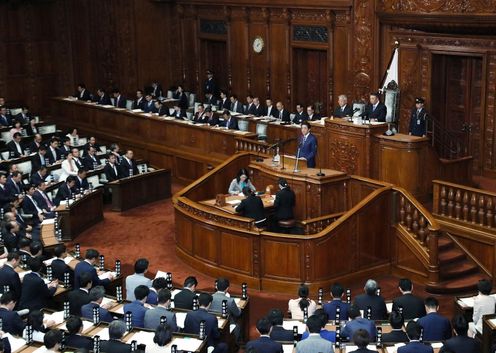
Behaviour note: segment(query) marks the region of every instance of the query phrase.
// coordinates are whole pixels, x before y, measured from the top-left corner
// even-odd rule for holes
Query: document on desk
[[[306,327],[305,323],[302,322],[297,320],[287,320],[283,321],[283,328],[287,330],[291,330],[292,331],[294,326],[297,326],[299,335],[300,334],[302,334],[306,331]]]
[[[234,200],[226,200],[226,203],[232,205],[237,205],[241,203],[241,200],[236,199]]]
[[[3,338],[7,338],[10,344],[11,350],[13,352],[15,352],[25,345],[26,345],[26,341],[22,338],[15,337],[8,333],[5,333],[3,337]]]
[[[49,321],[51,320],[55,322],[55,325],[58,325],[64,322],[64,313],[63,311],[59,311],[49,314],[44,313],[44,320]]]
[[[42,225],[45,225],[54,224],[55,219],[53,218],[49,219],[47,219],[43,220]]]
[[[106,271],[108,272],[105,272],[98,276],[100,280],[110,279],[110,276],[116,277],[116,272],[110,271]]]

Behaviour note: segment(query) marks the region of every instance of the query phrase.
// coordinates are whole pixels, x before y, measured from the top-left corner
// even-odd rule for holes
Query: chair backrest
[[[131,100],[127,100],[126,103],[126,109],[131,110],[133,109],[133,101]]]
[[[239,119],[238,122],[238,127],[240,131],[248,131],[248,128],[249,124],[248,120],[243,119]]]
[[[78,141],[79,145],[79,146],[83,146],[84,145],[88,142],[88,138],[84,137],[80,137]]]
[[[198,112],[198,106],[202,103],[198,102],[194,102],[194,113]]]
[[[0,137],[1,135],[1,140],[5,141],[7,143],[11,141],[12,139],[12,135],[11,137],[10,131],[2,131]]]
[[[173,115],[175,111],[174,108],[169,108],[169,115]]]
[[[62,169],[56,169],[51,171],[51,174],[55,181],[62,181],[64,180],[59,180],[60,177],[62,173]]]
[[[101,146],[100,147],[100,152],[97,154],[106,154],[107,152],[107,146],[103,145]]]
[[[189,96],[189,106],[191,107],[195,105],[196,95],[197,94],[191,93]]]
[[[267,139],[267,132],[268,124],[266,123],[262,123],[258,122],[256,126],[256,132],[259,140],[263,140]]]
[[[48,125],[44,125],[39,127],[39,133],[42,134],[48,134],[55,133],[56,131],[56,126],[55,124],[52,124]]]
[[[191,112],[186,112],[186,115],[189,120],[192,120],[193,118],[193,113]]]
[[[5,151],[1,152],[1,155],[4,160],[5,160],[9,159],[10,155],[10,151]]]
[[[94,188],[95,188],[101,185],[99,181],[99,176],[97,175],[93,175],[87,178],[88,183],[91,183]]]
[[[167,97],[168,99],[172,99],[173,97],[173,92],[170,90],[168,90],[167,93]]]
[[[32,170],[32,162],[30,160],[17,164],[18,170],[22,172],[24,174],[30,175]]]
[[[293,119],[297,116],[296,115],[295,113],[291,113],[290,116],[290,120],[293,121],[295,120]]]
[[[354,111],[357,107],[359,110],[352,115],[354,116],[359,116],[363,113],[365,112],[365,103],[357,102],[359,103],[355,102],[353,104],[353,109]]]
[[[10,111],[11,116],[15,116],[22,112],[22,108],[11,108]]]
[[[115,105],[115,98],[112,97],[111,99],[111,103],[114,107]]]

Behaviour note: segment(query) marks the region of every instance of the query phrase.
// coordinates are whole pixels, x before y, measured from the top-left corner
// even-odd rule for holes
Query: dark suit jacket
[[[67,271],[69,274],[70,283],[72,284],[74,279],[74,271],[67,265],[63,259],[54,259],[51,264],[53,276],[53,278],[58,279],[62,284],[64,280],[64,275]]]
[[[98,96],[97,104],[102,105],[112,105],[110,97],[106,94],[105,94],[101,96]]]
[[[100,347],[100,351],[106,353],[122,353],[131,352],[131,345],[125,343],[120,341],[111,339],[112,340],[105,341],[101,341]]]
[[[126,108],[126,106],[127,102],[125,97],[121,95],[119,98],[120,99],[114,98],[114,106],[118,108]]]
[[[281,326],[272,326],[272,330],[270,336],[271,339],[277,341],[292,342],[294,339],[293,332],[290,330],[283,329],[285,328]]]
[[[451,326],[450,321],[446,318],[437,313],[430,313],[420,319],[416,322],[423,328],[423,341],[434,341],[445,340],[451,338],[452,334]]]
[[[387,108],[382,102],[379,102],[375,110],[373,110],[373,106],[371,104],[367,104],[365,108],[365,112],[361,115],[365,117],[366,117],[370,120],[375,119],[380,122],[386,122]]]
[[[33,196],[34,199],[37,203],[39,208],[40,208],[44,210],[50,211],[50,207],[47,202],[44,198],[40,190],[36,190]],[[45,195],[48,199],[48,195],[45,194]],[[52,204],[53,206],[53,201]]]
[[[218,87],[215,80],[212,78],[213,79],[209,79],[205,80],[204,85],[204,94],[210,93],[217,97],[218,93]]]
[[[70,314],[73,315],[81,316],[81,307],[86,304],[90,303],[89,293],[81,289],[75,289],[68,293],[68,297]]]
[[[219,110],[222,111],[226,109],[229,110],[231,107],[231,103],[229,99],[230,98],[227,98],[224,100],[221,99],[219,102]]]
[[[371,306],[371,320],[383,320],[387,318],[387,311],[385,302],[382,296],[362,294],[355,297],[354,305],[358,307],[359,309],[364,311],[364,316],[366,316],[367,307]]]
[[[22,287],[20,279],[18,273],[11,267],[5,264],[0,270],[0,291],[3,293],[4,286],[8,285],[11,292],[13,292],[15,298],[16,298],[17,302],[21,296]]]
[[[11,126],[12,124],[12,120],[11,116],[7,114],[8,115],[0,115],[0,125],[5,126]]]
[[[304,137],[302,136],[299,138],[300,156],[306,158],[307,162],[307,167],[311,168],[315,168],[316,164],[315,158],[317,150],[317,141],[314,135],[310,133],[309,133],[305,141],[303,143]]]
[[[81,316],[86,319],[93,320],[93,309],[98,307],[100,319],[100,321],[109,322],[113,321],[113,317],[112,316],[108,311],[97,304],[95,303],[90,302],[86,304],[84,304],[81,308]]]
[[[343,109],[338,105],[335,109],[333,113],[334,118],[335,117],[339,117],[341,118],[347,116],[353,116],[353,107],[350,105],[348,104],[347,103]]]
[[[43,143],[43,142],[39,144],[37,144],[34,140],[29,146],[31,153],[38,152],[41,145],[42,147]],[[29,127],[28,128],[29,130]]]
[[[82,96],[81,97],[81,93],[78,91],[74,94],[75,98],[76,96],[78,100],[88,101],[91,100],[91,93],[86,89],[85,89]]]
[[[48,147],[47,150],[45,157],[48,158],[50,164],[54,164],[57,161],[61,159],[61,155],[59,150],[57,149],[55,149],[55,156],[57,157],[54,157],[54,155],[50,147]]]
[[[305,111],[301,113],[295,113],[295,116],[293,120],[293,123],[297,124],[301,124],[303,122],[308,120],[308,116]]]
[[[119,167],[120,166],[116,165],[115,166],[116,171],[114,171],[114,167],[113,169],[109,162],[108,164],[105,165],[104,170],[106,177],[106,179],[110,182],[116,180],[118,180],[120,177],[120,172]]]
[[[255,219],[255,223],[256,222],[260,221],[266,218],[264,207],[262,200],[257,196],[252,194],[241,201],[241,203],[235,208],[236,212],[240,213],[242,216],[250,218]]]
[[[239,130],[238,124],[238,120],[237,117],[233,116],[231,116],[229,120],[226,121],[226,126],[228,129],[235,130]]]
[[[80,275],[84,272],[90,272],[92,276],[92,283],[93,287],[100,285],[106,286],[111,283],[109,279],[100,280],[98,277],[96,269],[92,265],[85,261],[81,261],[76,265],[74,275],[74,286],[75,288],[79,288],[79,279]]]
[[[41,167],[42,166],[46,165],[45,156],[43,156],[37,153],[37,154],[32,157],[32,171],[34,172],[38,171]]]
[[[453,353],[477,353],[482,352],[482,348],[480,342],[476,339],[465,336],[456,336],[451,338],[444,342],[444,344],[439,353],[444,353],[445,351],[449,351]]]
[[[417,114],[417,109],[414,107],[411,111],[410,117],[410,121],[409,132],[410,133],[415,136],[421,136],[426,135],[427,121],[428,115],[425,109],[423,107]]]
[[[216,316],[208,312],[204,309],[201,308],[195,311],[190,311],[186,316],[184,324],[184,333],[198,334],[200,330],[200,322],[205,320],[205,328],[207,339],[207,346],[214,346],[216,341],[219,339],[220,335],[218,328],[218,321]]]
[[[169,114],[169,108],[165,106],[161,106],[156,112],[160,116],[168,116]]]
[[[31,311],[35,310],[39,310],[47,306],[48,301],[54,294],[57,288],[48,288],[41,277],[36,273],[29,273],[23,277],[22,290],[21,298],[19,304],[19,308],[24,309],[28,309]]]
[[[416,341],[409,343],[402,347],[399,347],[397,351],[399,353],[433,353],[433,349],[430,345],[426,344]]]
[[[182,289],[180,292],[175,295],[173,299],[174,303],[174,307],[177,308],[192,310],[193,308],[193,300],[196,296],[196,293],[193,292],[188,289]]]
[[[0,187],[0,207],[5,208],[13,199],[9,192],[9,190],[4,186],[5,187]]]
[[[25,214],[29,214],[33,215],[33,221],[39,222],[40,221],[37,208],[36,207],[34,203],[37,200],[32,200],[28,197],[25,197],[22,203],[22,208]],[[38,208],[40,208],[41,210],[41,208],[38,204]]]
[[[268,107],[265,107],[264,110],[263,116],[269,116],[276,117],[278,116],[278,112],[276,108],[277,107],[272,106],[270,112],[268,111]]]
[[[145,101],[143,108],[143,111],[146,113],[154,113],[156,112],[156,108],[153,100],[149,101]]]
[[[217,114],[213,114],[207,121],[207,123],[211,126],[219,125],[220,123],[219,118]]]
[[[13,153],[14,158],[18,158],[21,157],[21,153],[20,155],[13,140],[12,140],[6,144],[7,149],[11,152],[11,156]],[[25,152],[21,142],[20,144],[22,153],[23,155]]]
[[[294,217],[293,213],[293,209],[295,205],[295,193],[289,188],[284,188],[276,193],[276,197],[274,203],[275,213],[274,217],[278,220],[282,220],[293,219]]]
[[[256,117],[260,117],[264,115],[264,107],[260,105],[257,108],[255,105],[255,110],[254,114]]]
[[[99,158],[95,155],[93,156],[94,158],[88,155],[86,155],[86,156],[83,160],[83,164],[86,169],[88,170],[92,170],[96,169],[94,168],[95,162],[97,166],[101,165]]]
[[[286,123],[290,123],[290,112],[284,109],[281,111],[276,111],[276,118],[280,119],[282,123],[283,122]]]
[[[5,184],[5,188],[11,200],[14,200],[17,195],[21,194],[23,190],[22,184],[20,185],[15,182],[14,181],[10,176],[7,180],[7,183]]]
[[[89,337],[83,336],[76,334],[72,335],[67,335],[65,338],[66,346],[79,349],[81,348],[89,350],[93,350],[93,340]]]
[[[388,333],[384,333],[382,336],[382,342],[387,343],[389,343],[409,342],[409,341],[408,337],[405,331],[401,330],[395,330]]]
[[[412,294],[405,294],[393,300],[393,310],[398,311],[400,306],[403,308],[403,316],[405,320],[410,320],[416,318],[420,318],[426,315],[425,309],[424,302],[421,298],[417,297]]]
[[[59,147],[58,150],[61,157],[62,159],[62,156],[67,157],[68,154],[72,152],[71,151],[70,146],[69,149],[65,149],[67,148],[63,145],[64,146]]]
[[[348,312],[349,308],[349,304],[338,299],[339,300],[333,300],[329,303],[325,303],[323,307],[324,311],[327,313],[329,320],[334,320],[336,316],[336,308],[339,307],[340,309],[340,320],[348,320],[349,317]]]
[[[120,171],[121,177],[128,177],[131,175],[130,174],[129,170],[132,169],[133,171],[133,175],[137,175],[139,173],[136,162],[133,160],[131,160],[131,164],[129,163],[127,159],[123,157],[121,161],[120,167]]]
[[[80,189],[87,190],[89,189],[89,184],[87,178],[83,179],[80,181],[78,177],[76,177],[76,181],[75,188],[79,191]]]
[[[244,108],[243,109],[243,104],[239,101],[237,101],[237,104],[233,103],[231,103],[230,108],[229,110],[235,112],[242,113]]]
[[[4,308],[0,308],[0,318],[2,318],[3,327],[2,330],[13,335],[22,336],[23,331],[26,325],[17,313],[16,311],[10,311]]]
[[[173,96],[174,98],[179,100],[178,105],[180,108],[186,110],[189,106],[188,99],[185,93],[183,91],[180,95],[178,94],[174,94]]]
[[[63,183],[58,189],[54,200],[55,205],[59,206],[61,202],[67,199],[72,197],[73,190],[69,188],[67,183]]]
[[[246,347],[247,352],[250,348],[254,349],[258,352],[271,353],[281,353],[283,352],[282,345],[279,343],[266,336],[262,336],[258,338],[258,339],[247,342]]]
[[[202,113],[198,112],[194,114],[193,121],[197,123],[206,123],[208,118],[204,112]]]
[[[137,99],[133,101],[133,105],[132,108],[135,109],[139,109],[144,110],[144,105],[146,101],[146,100],[143,96],[138,102],[138,99]]]
[[[20,121],[22,125],[24,125],[28,124],[31,118],[30,114],[23,115],[22,111],[21,113],[16,114],[15,119],[16,121]]]
[[[9,232],[5,232],[3,236],[4,240],[4,244],[8,251],[10,252],[17,251],[18,249],[18,245],[20,237],[20,235],[18,232],[17,234]]]
[[[182,119],[187,117],[186,110],[182,109],[178,112],[174,111],[172,115],[173,116],[177,119],[183,120]]]
[[[257,109],[254,103],[253,103],[246,105],[245,114],[252,115],[256,115],[257,111]]]
[[[320,114],[315,113],[310,117],[309,115],[307,120],[312,121],[320,120],[321,118]]]

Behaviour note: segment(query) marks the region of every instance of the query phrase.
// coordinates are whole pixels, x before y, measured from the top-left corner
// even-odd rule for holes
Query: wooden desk
[[[108,183],[106,187],[110,188],[112,195],[112,210],[121,212],[142,205],[171,197],[171,175],[170,170],[160,169],[125,178]]]
[[[97,223],[103,220],[103,191],[101,188],[93,191],[76,200],[67,209],[64,200],[56,209],[60,218],[60,227],[62,230],[62,239],[65,241],[71,241],[84,231]]]
[[[237,214],[235,209],[241,202],[245,197],[243,196],[226,196],[226,205],[222,206],[216,205],[216,201],[217,200],[213,199],[202,201],[199,202],[206,205],[231,214]],[[269,208],[274,206],[275,195],[264,194],[260,196],[261,199],[264,205],[264,208]]]

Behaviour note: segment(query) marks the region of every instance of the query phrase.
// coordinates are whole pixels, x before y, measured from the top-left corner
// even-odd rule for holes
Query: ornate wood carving
[[[348,174],[355,174],[358,168],[359,156],[359,150],[357,146],[352,143],[348,141],[342,140],[336,140],[331,142],[329,152],[331,156],[331,160],[335,161],[333,166],[333,168],[347,173]]]
[[[200,32],[204,33],[213,34],[223,35],[227,34],[227,27],[225,21],[219,20],[214,20],[200,19]]]
[[[494,158],[496,155],[496,144],[494,143],[495,137],[495,106],[496,84],[496,53],[492,53],[488,57],[488,75],[486,97],[485,131],[483,140],[484,142],[483,146],[485,151],[492,151],[492,153],[484,153],[483,167],[490,170],[496,169],[496,162]]]
[[[447,14],[459,13],[463,14],[470,13],[486,14],[487,13],[496,13],[496,3],[492,0],[431,0],[427,1],[423,0],[381,0],[379,6],[383,11],[392,12],[410,12],[418,14],[419,13],[449,13]]]
[[[354,44],[353,67],[354,73],[353,82],[354,96],[357,98],[361,97],[365,98],[371,90],[372,79],[373,49],[373,22],[370,15],[373,10],[373,0],[356,0],[354,3]]]
[[[320,11],[322,10],[293,9],[291,11],[291,20],[302,20],[316,22],[328,22],[332,19],[332,15],[330,10]]]
[[[315,26],[297,25],[293,25],[293,40],[297,41],[316,42],[323,43],[327,43],[329,37],[328,28],[325,26]]]

